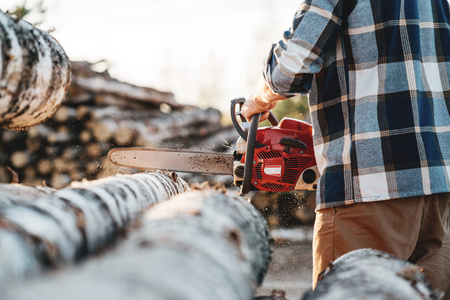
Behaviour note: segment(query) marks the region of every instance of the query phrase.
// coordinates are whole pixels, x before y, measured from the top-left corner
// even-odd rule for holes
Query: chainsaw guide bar
[[[164,149],[140,148],[116,148],[109,151],[108,155],[109,159],[113,164],[118,166],[146,170],[168,170],[178,172],[196,173],[218,175],[233,175],[233,164],[234,158],[232,154],[224,154],[212,152],[208,152],[184,150]]]

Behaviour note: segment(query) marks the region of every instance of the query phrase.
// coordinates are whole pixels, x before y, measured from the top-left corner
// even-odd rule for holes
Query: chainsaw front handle
[[[247,194],[251,189],[251,179],[253,171],[254,152],[256,144],[264,145],[256,141],[256,137],[259,123],[262,113],[260,113],[252,116],[250,127],[248,134],[246,151],[245,158],[243,181],[241,188],[241,194]]]
[[[236,130],[241,137],[247,142],[247,136],[248,138],[247,130],[243,129],[241,123],[247,123],[248,123],[247,119],[242,115],[242,108],[246,100],[245,98],[236,98],[231,101],[231,116],[232,122]],[[269,113],[268,120],[272,126],[278,126],[279,122],[275,115],[270,110]],[[252,115],[252,124],[253,122],[253,117],[256,115],[260,115],[259,116],[257,124],[259,124],[259,121],[262,115],[263,113]],[[263,144],[257,142],[257,148],[264,146]],[[241,118],[241,122],[239,124],[237,117]],[[235,110],[237,105],[239,105],[239,110]]]
[[[251,189],[251,180],[253,169],[254,154],[255,148],[260,148],[266,146],[256,140],[257,133],[260,120],[262,113],[255,114],[251,117],[251,121],[248,132],[242,128],[241,124],[244,123],[248,123],[246,119],[242,114],[242,108],[246,100],[245,98],[236,98],[231,101],[231,116],[233,124],[236,130],[239,134],[246,142],[246,149],[244,170],[243,181],[241,187],[241,194],[247,194]],[[277,126],[279,122],[273,113],[269,110],[269,117],[268,119],[272,126]],[[241,118],[241,123],[238,123],[237,117]],[[236,111],[236,106],[239,105],[239,109],[240,110]]]

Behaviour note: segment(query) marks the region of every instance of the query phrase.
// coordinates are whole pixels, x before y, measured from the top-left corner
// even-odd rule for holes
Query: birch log
[[[70,187],[61,189],[32,201],[17,201],[12,205],[6,205],[0,206],[0,286],[10,279],[32,274],[49,267],[56,267],[79,260],[106,247],[118,239],[137,214],[152,204],[162,201],[186,190],[187,186],[183,180],[158,172],[131,175],[110,177],[96,181],[75,183]]]
[[[37,299],[94,300],[143,299],[228,300],[253,299],[254,289],[260,284],[267,269],[270,258],[270,248],[267,224],[254,207],[242,198],[235,195],[209,191],[194,191],[179,195],[166,202],[151,207],[142,219],[142,226],[131,233],[128,239],[112,252],[86,263],[80,268],[73,270],[61,270],[55,274],[26,282],[26,289],[19,283],[8,288],[0,298],[5,299]]]
[[[70,62],[63,49],[56,40],[47,33],[36,28],[22,20],[14,20],[7,14],[0,11],[0,43],[1,47],[0,68],[0,128],[23,129],[43,122],[53,115],[62,103],[70,81]]]
[[[333,262],[324,273],[323,279],[319,281],[314,291],[307,294],[303,297],[303,300],[321,300],[344,299],[348,300],[371,299],[381,299],[435,300],[440,299],[442,293],[437,291],[433,291],[419,267],[413,264],[386,253],[371,249],[360,249],[348,253],[342,256]]]
[[[54,189],[43,186],[38,186],[34,187],[18,184],[0,184],[0,207],[10,205],[21,203],[25,201],[32,201],[38,198],[47,196],[55,192]]]

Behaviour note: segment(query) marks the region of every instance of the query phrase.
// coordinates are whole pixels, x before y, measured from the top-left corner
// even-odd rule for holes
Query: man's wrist
[[[278,101],[287,99],[287,98],[274,92],[266,81],[263,76],[261,76],[258,83],[257,94],[259,94],[255,98],[255,100],[265,106],[269,106],[275,102]]]

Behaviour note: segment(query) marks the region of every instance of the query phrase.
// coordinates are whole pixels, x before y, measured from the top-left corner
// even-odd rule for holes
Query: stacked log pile
[[[221,113],[217,110],[181,105],[175,101],[172,94],[117,81],[109,76],[107,72],[94,72],[92,64],[85,62],[72,62],[72,80],[65,102],[48,121],[24,131],[0,130],[0,182],[10,182],[12,177],[7,167],[17,172],[20,182],[35,185],[45,181],[46,185],[55,188],[62,188],[74,181],[78,181],[85,178],[91,180],[115,174],[119,170],[111,166],[107,160],[107,152],[114,147],[132,146],[171,147],[181,148],[198,147],[217,150],[227,150],[226,146],[237,138],[237,134],[232,128],[221,125]],[[119,169],[123,172],[134,172],[131,170]]]
[[[247,300],[253,298],[255,287],[260,284],[267,269],[270,258],[270,249],[267,224],[254,207],[242,198],[228,193],[208,190],[183,193],[170,200],[151,207],[141,220],[141,226],[130,233],[128,238],[122,242],[115,250],[85,263],[77,268],[63,269],[54,273],[27,281],[25,289],[22,282],[11,284],[0,292],[1,299],[96,299],[164,299],[224,299]]]
[[[4,286],[10,280],[31,275],[48,268],[60,267],[80,260],[107,247],[120,238],[136,218],[138,214],[151,205],[170,198],[186,190],[187,186],[183,180],[172,174],[166,175],[160,172],[129,175],[113,176],[99,180],[75,183],[69,187],[57,190],[9,184],[0,184],[0,286]]]

